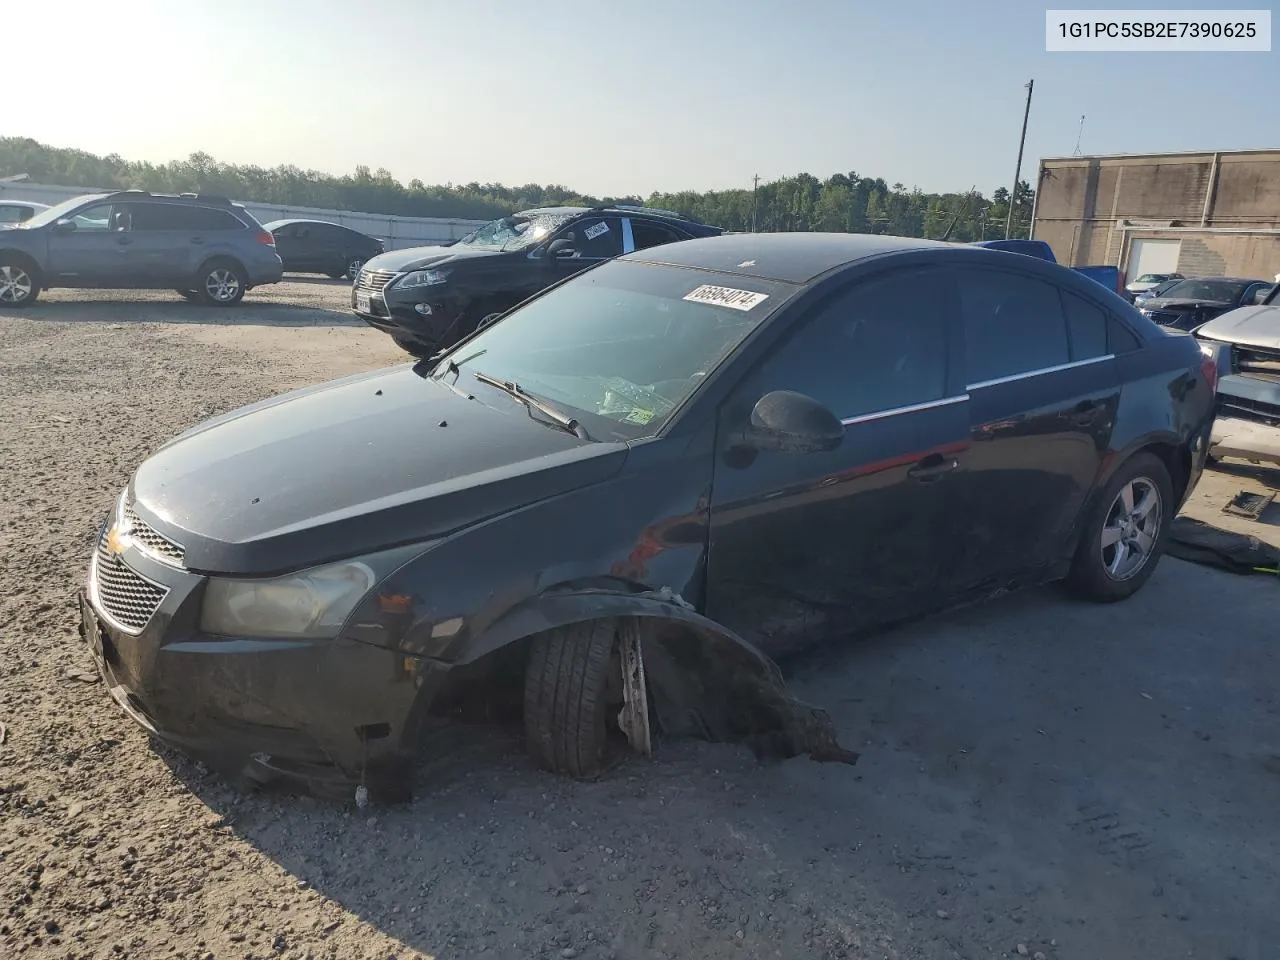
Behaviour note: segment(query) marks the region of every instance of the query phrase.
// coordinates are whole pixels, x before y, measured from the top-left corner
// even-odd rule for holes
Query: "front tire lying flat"
[[[1138,591],[1154,572],[1167,543],[1174,507],[1172,484],[1166,465],[1153,454],[1139,453],[1122,465],[1103,491],[1087,520],[1067,582],[1070,589],[1080,597],[1097,602],[1112,602],[1125,599]]]
[[[617,644],[617,622],[608,618],[557,628],[533,638],[525,676],[524,723],[527,749],[534,760],[546,769],[582,780],[597,777],[604,767],[609,747],[608,711],[608,682]]]

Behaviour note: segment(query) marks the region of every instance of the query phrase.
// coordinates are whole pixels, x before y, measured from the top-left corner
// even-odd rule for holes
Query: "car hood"
[[[463,260],[484,259],[502,255],[502,251],[491,248],[480,248],[456,246],[429,246],[400,249],[381,254],[365,262],[364,267],[371,270],[380,270],[398,272],[446,265]]]
[[[1199,328],[1197,334],[1215,340],[1256,347],[1280,349],[1280,305],[1253,305],[1230,311],[1210,321]]]
[[[1159,297],[1146,299],[1143,305],[1148,308],[1175,310],[1212,309],[1229,309],[1233,304],[1228,301],[1219,301],[1189,298],[1167,298]]]
[[[440,536],[487,518],[606,479],[620,470],[628,449],[624,443],[587,442],[535,420],[521,404],[490,388],[474,385],[487,396],[469,400],[441,382],[424,377],[417,367],[407,365],[355,376],[273,398],[207,421],[167,443],[140,466],[130,486],[136,514],[184,547],[186,566],[200,572],[245,575],[274,574]]]

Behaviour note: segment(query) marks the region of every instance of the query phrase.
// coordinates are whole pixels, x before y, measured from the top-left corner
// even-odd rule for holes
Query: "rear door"
[[[952,575],[951,592],[983,594],[1023,582],[1034,582],[1072,552],[1077,521],[1107,452],[1120,392],[1118,373],[1108,348],[1107,315],[1095,302],[1039,277],[1000,269],[956,267],[964,331],[966,376],[971,439],[963,507],[967,528]]]
[[[856,283],[796,319],[796,329],[741,381],[721,410],[711,504],[710,551],[707,578],[707,613],[775,655],[815,640],[918,614],[940,605],[939,588],[951,568],[962,521],[959,478],[965,465],[969,420],[957,356],[958,336],[950,274],[938,267],[912,267]],[[744,457],[733,439],[761,396],[775,390],[794,390],[814,397],[842,419],[846,430],[842,445],[827,453],[761,452]]]
[[[199,250],[205,244],[206,210],[191,205],[151,201],[132,203],[132,250],[130,256],[130,281],[144,285],[182,286],[193,278],[200,255]]]

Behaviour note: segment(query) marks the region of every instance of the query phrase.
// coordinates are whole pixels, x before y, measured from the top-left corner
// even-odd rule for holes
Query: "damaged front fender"
[[[469,661],[534,634],[580,622],[605,618],[635,618],[656,728],[666,737],[690,736],[713,741],[748,743],[760,758],[784,759],[804,755],[821,762],[856,763],[859,754],[843,747],[829,713],[790,696],[779,667],[760,650],[718,623],[703,616],[670,590],[628,594],[591,588],[547,593],[523,603],[491,626],[464,658]]]

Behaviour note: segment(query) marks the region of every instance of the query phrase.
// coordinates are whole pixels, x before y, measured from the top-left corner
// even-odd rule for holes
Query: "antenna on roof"
[[[1085,115],[1081,115],[1080,119],[1077,139],[1073,153],[1073,157],[1078,157],[1082,156],[1081,145],[1084,123],[1086,118]]]

